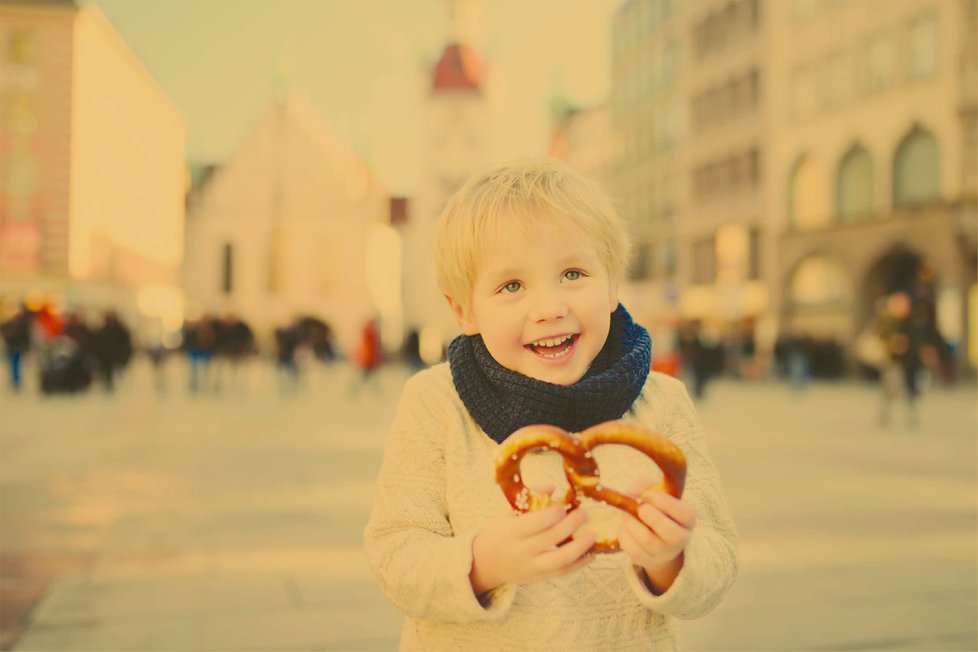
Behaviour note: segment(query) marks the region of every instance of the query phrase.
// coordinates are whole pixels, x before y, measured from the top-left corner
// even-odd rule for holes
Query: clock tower
[[[406,329],[419,331],[423,342],[448,344],[460,331],[436,282],[433,249],[435,227],[448,198],[474,173],[485,171],[489,163],[489,127],[484,64],[475,49],[462,36],[463,10],[473,8],[456,1],[449,1],[449,37],[427,80],[429,86],[422,109],[420,181],[409,220],[402,232],[404,247],[404,317]]]

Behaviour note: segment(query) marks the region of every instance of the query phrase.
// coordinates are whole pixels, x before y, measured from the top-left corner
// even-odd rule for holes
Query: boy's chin
[[[580,370],[569,369],[539,370],[535,369],[520,372],[524,375],[535,380],[552,384],[565,386],[569,386],[574,384],[581,380],[588,369]]]

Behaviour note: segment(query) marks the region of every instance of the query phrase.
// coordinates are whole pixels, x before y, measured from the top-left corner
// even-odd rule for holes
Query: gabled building
[[[377,316],[377,305],[368,283],[368,251],[372,230],[388,221],[389,197],[362,160],[338,140],[305,98],[294,93],[277,98],[262,115],[235,154],[223,165],[201,177],[206,180],[188,196],[187,241],[184,281],[190,315],[235,313],[253,326],[260,337],[268,338],[275,329],[298,317],[310,316],[326,321],[334,329],[340,347],[349,351],[366,321]]]

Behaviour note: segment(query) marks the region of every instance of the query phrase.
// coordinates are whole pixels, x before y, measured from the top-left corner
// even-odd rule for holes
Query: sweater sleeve
[[[736,577],[738,560],[738,539],[735,525],[722,492],[718,473],[709,456],[698,416],[685,388],[677,381],[668,379],[669,384],[676,383],[669,390],[674,406],[663,432],[685,452],[687,463],[687,481],[683,496],[696,509],[697,521],[684,555],[684,566],[670,588],[661,595],[653,595],[646,586],[638,569],[631,565],[627,557],[622,556],[629,584],[642,602],[660,613],[684,619],[692,619],[706,615],[717,605]]]
[[[395,608],[410,617],[449,622],[466,622],[499,618],[506,612],[513,597],[505,590],[487,597],[487,606],[483,606],[475,596],[469,578],[472,561],[472,541],[477,531],[454,533],[449,518],[445,495],[445,438],[462,427],[457,421],[461,418],[446,401],[441,401],[426,379],[432,377],[423,372],[406,383],[386,444],[371,515],[365,530],[365,552],[384,592]]]

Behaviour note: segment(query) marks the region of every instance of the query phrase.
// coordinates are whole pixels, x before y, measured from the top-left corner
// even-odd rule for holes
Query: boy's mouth
[[[569,354],[573,349],[576,342],[580,336],[579,334],[569,334],[548,338],[543,338],[534,342],[528,343],[524,348],[541,357],[551,359],[556,359],[561,358]]]

